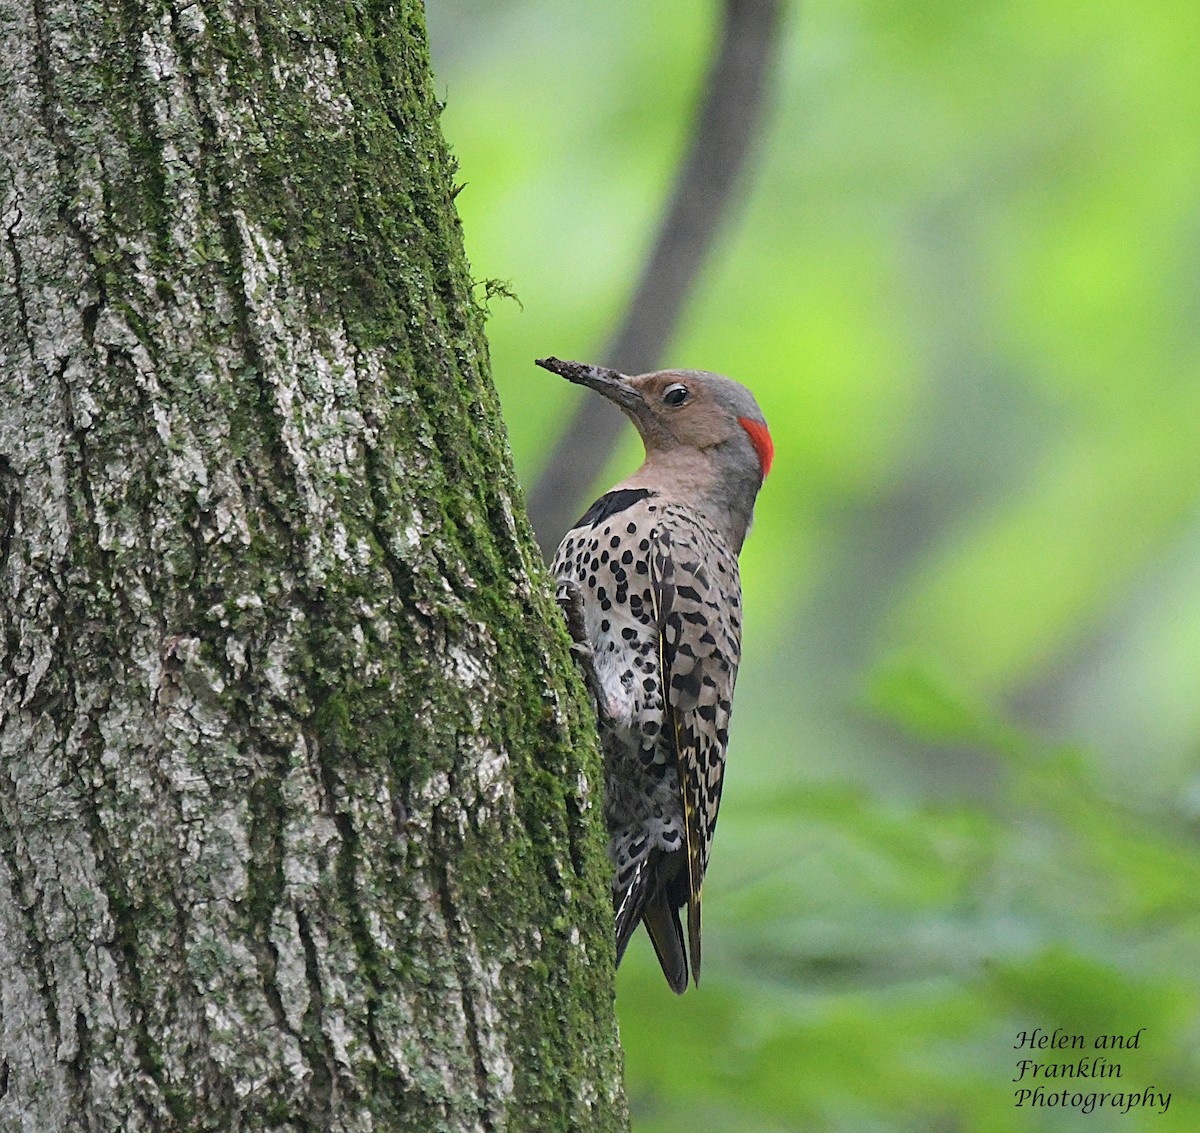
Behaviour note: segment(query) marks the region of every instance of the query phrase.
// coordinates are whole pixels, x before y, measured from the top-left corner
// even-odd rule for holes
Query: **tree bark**
[[[419,3],[310,3],[0,0],[0,1013],[0,1130],[606,1130],[626,1127],[613,1009],[611,922],[594,730],[513,481],[452,198],[452,166],[440,136]]]

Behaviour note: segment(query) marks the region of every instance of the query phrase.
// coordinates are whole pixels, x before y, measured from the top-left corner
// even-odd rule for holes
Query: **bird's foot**
[[[571,652],[580,668],[587,688],[595,706],[598,718],[602,723],[611,720],[607,696],[596,672],[594,650],[587,633],[582,590],[573,580],[559,580],[556,590],[556,599],[563,613],[572,642]]]

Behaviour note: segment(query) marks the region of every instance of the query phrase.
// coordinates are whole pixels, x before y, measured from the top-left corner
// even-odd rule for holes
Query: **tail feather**
[[[638,865],[628,886],[623,892],[614,892],[614,905],[617,964],[621,961],[627,946],[639,923],[644,923],[653,944],[666,980],[677,995],[686,992],[689,975],[684,933],[676,906],[685,895],[679,891],[679,859],[671,860],[668,867],[659,855],[653,854]],[[689,909],[688,926],[693,972],[699,972],[699,913],[697,907]],[[664,877],[664,866],[669,874]]]
[[[643,909],[647,900],[652,879],[652,873],[646,861],[642,861],[637,867],[628,887],[621,893],[614,892],[615,935],[616,939],[616,960],[619,965],[630,939],[641,920]]]
[[[655,949],[661,967],[668,984],[676,994],[682,995],[688,988],[688,967],[684,946],[683,930],[676,910],[671,908],[664,892],[661,890],[653,896],[644,909],[642,918]]]

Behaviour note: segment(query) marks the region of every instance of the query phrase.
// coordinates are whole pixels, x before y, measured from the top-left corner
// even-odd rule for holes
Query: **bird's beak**
[[[561,376],[574,383],[590,388],[630,413],[636,420],[646,413],[646,403],[640,392],[629,383],[629,379],[615,370],[550,357],[535,360],[537,365]]]

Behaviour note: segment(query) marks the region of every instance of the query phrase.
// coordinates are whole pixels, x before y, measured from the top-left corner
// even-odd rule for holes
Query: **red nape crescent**
[[[746,417],[741,417],[737,419],[748,435],[758,456],[764,481],[769,472],[773,461],[774,447],[768,428],[765,424]]]

